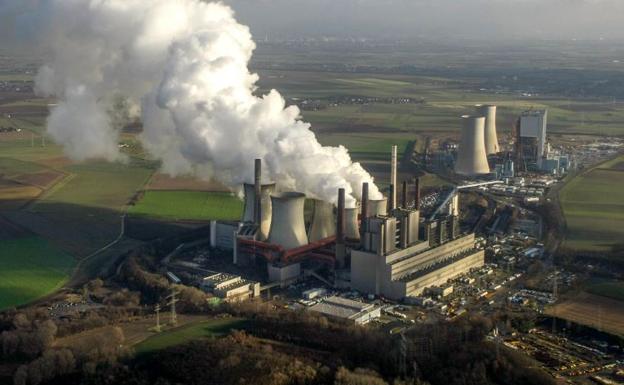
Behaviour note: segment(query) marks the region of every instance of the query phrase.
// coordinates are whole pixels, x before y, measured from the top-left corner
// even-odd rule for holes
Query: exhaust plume
[[[43,29],[39,34],[52,56],[40,70],[36,79],[36,88],[39,95],[58,97],[59,103],[48,118],[48,132],[73,159],[104,158],[111,161],[124,159],[118,148],[119,124],[109,111],[124,105],[127,110],[113,115],[140,117],[144,127],[140,140],[148,152],[162,161],[162,171],[173,175],[194,174],[203,178],[214,178],[235,189],[253,179],[253,159],[263,158],[266,180],[276,181],[280,189],[304,192],[311,197],[336,203],[338,187],[346,189],[348,207],[353,207],[363,182],[371,184],[371,200],[382,197],[368,173],[357,163],[353,163],[345,147],[322,147],[308,124],[302,121],[298,107],[285,105],[285,99],[275,90],[261,96],[254,95],[258,75],[249,72],[248,64],[255,47],[249,29],[237,22],[231,9],[221,3],[208,3],[197,0],[106,0],[47,0],[34,7]]]

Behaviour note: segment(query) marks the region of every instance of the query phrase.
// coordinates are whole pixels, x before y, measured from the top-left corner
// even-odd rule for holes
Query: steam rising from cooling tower
[[[490,172],[486,153],[484,135],[485,121],[486,117],[477,117],[464,115],[462,118],[463,126],[461,136],[461,142],[459,146],[457,162],[454,170],[459,174],[471,176],[475,175],[486,174]]]
[[[58,96],[59,104],[52,111],[48,121],[48,133],[64,147],[67,154],[74,159],[103,158],[116,161],[123,158],[118,149],[119,130],[124,122],[120,117],[140,118],[144,127],[141,142],[150,154],[162,161],[163,171],[172,174],[194,174],[204,178],[215,178],[233,188],[253,179],[251,165],[255,157],[263,159],[265,166],[265,182],[276,181],[279,189],[305,192],[310,197],[336,203],[337,188],[346,188],[346,207],[354,207],[362,182],[369,182],[371,200],[381,196],[370,175],[357,163],[353,163],[345,147],[321,147],[308,123],[300,121],[300,112],[296,106],[286,107],[283,97],[274,89],[264,96],[255,96],[257,75],[250,73],[247,66],[255,47],[249,29],[236,21],[230,8],[220,3],[208,3],[198,0],[114,0],[100,1],[78,0],[47,0],[40,3],[30,16],[41,25],[40,38],[52,54],[36,77],[36,88],[39,95]]]

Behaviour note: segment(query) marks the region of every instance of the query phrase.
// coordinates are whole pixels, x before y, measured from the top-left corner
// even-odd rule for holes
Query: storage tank
[[[344,212],[345,220],[345,236],[347,239],[358,240],[360,239],[360,232],[358,222],[358,218],[359,208],[346,208]]]
[[[336,223],[334,219],[333,204],[320,200],[314,200],[314,206],[313,215],[308,234],[309,241],[314,242],[336,235]]]
[[[265,184],[261,186],[261,212],[260,231],[257,239],[263,241],[267,239],[270,230],[272,210],[271,197],[275,190],[275,184]],[[254,184],[244,184],[244,207],[243,222],[255,222],[255,209],[256,205],[255,196],[255,188]]]
[[[496,115],[497,107],[494,105],[476,105],[477,115],[485,117],[485,122],[484,137],[486,153],[487,155],[499,153],[500,149],[497,137],[496,119]]]
[[[462,118],[463,125],[457,160],[455,168],[456,173],[468,176],[472,176],[486,174],[490,173],[485,146],[484,131],[486,118],[464,115]]]
[[[275,244],[280,245],[286,249],[291,249],[308,244],[308,240],[305,227],[304,216],[304,212],[305,194],[296,192],[284,192],[286,193],[276,194],[271,196],[272,208],[272,216],[268,242]]]

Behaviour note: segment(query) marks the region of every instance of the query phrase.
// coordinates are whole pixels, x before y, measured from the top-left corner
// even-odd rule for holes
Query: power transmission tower
[[[175,304],[179,301],[176,297],[176,294],[179,294],[174,290],[176,289],[172,289],[171,295],[166,298],[170,301],[166,304],[171,306],[170,315],[170,322],[172,325],[176,325],[177,323],[176,305]]]
[[[160,314],[161,308],[159,304],[155,306],[156,320],[156,326],[155,328],[156,332],[160,332],[161,331],[160,320]]]

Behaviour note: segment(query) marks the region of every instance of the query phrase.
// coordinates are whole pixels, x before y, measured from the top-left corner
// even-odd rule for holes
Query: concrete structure
[[[465,115],[462,118],[463,125],[461,137],[461,142],[459,147],[455,170],[459,174],[470,176],[474,176],[488,174],[490,170],[488,163],[484,137],[485,123],[485,117],[477,117]]]
[[[333,212],[333,206],[331,203],[319,200],[314,200],[314,208],[312,220],[308,234],[309,241],[314,242],[336,235],[336,223]]]
[[[272,213],[271,226],[268,239],[269,243],[279,245],[286,249],[291,249],[308,244],[308,239],[305,228],[304,217],[304,212],[305,194],[294,192],[287,192],[271,196],[272,206]]]
[[[327,290],[324,288],[313,288],[302,292],[302,296],[304,299],[309,300],[323,296],[327,294]]]
[[[358,219],[358,208],[348,208],[344,210],[345,214],[345,238],[353,240],[360,240],[360,233]]]
[[[423,241],[403,249],[396,248],[383,252],[352,250],[351,257],[351,282],[352,288],[364,293],[380,295],[397,300],[410,296],[419,296],[427,287],[445,285],[448,280],[484,264],[484,251],[475,248],[475,239],[474,234],[469,234],[436,246],[431,247],[428,241]]]
[[[294,263],[290,264],[268,264],[268,276],[269,282],[280,282],[282,287],[284,287],[293,282],[297,280],[301,274],[301,267],[300,263]]]
[[[368,304],[347,299],[339,297],[330,297],[311,307],[310,310],[323,314],[327,316],[351,321],[357,324],[365,324],[372,320],[381,317],[381,308],[372,304]]]
[[[383,199],[372,200],[368,199],[368,209],[366,217],[383,216],[387,215],[388,209],[388,198],[381,198]]]
[[[494,105],[476,105],[477,114],[481,116],[485,117],[485,121],[484,138],[486,153],[487,155],[500,153],[500,149],[497,136],[496,119],[496,115],[497,107]]]
[[[518,151],[521,151],[520,157],[526,164],[534,167],[541,168],[541,163],[546,151],[547,119],[547,110],[530,110],[522,113],[520,117],[519,138],[515,138],[520,141]]]
[[[259,240],[263,241],[267,239],[271,227],[272,207],[271,195],[275,192],[275,184],[266,184],[261,186],[260,213],[261,216],[259,230],[257,236]],[[244,207],[243,222],[256,223],[256,196],[254,184],[244,184]]]
[[[227,301],[239,301],[255,297],[260,295],[260,283],[246,280],[239,276],[225,273],[218,273],[204,278],[203,279],[200,287],[205,290],[211,292],[216,296]]]

